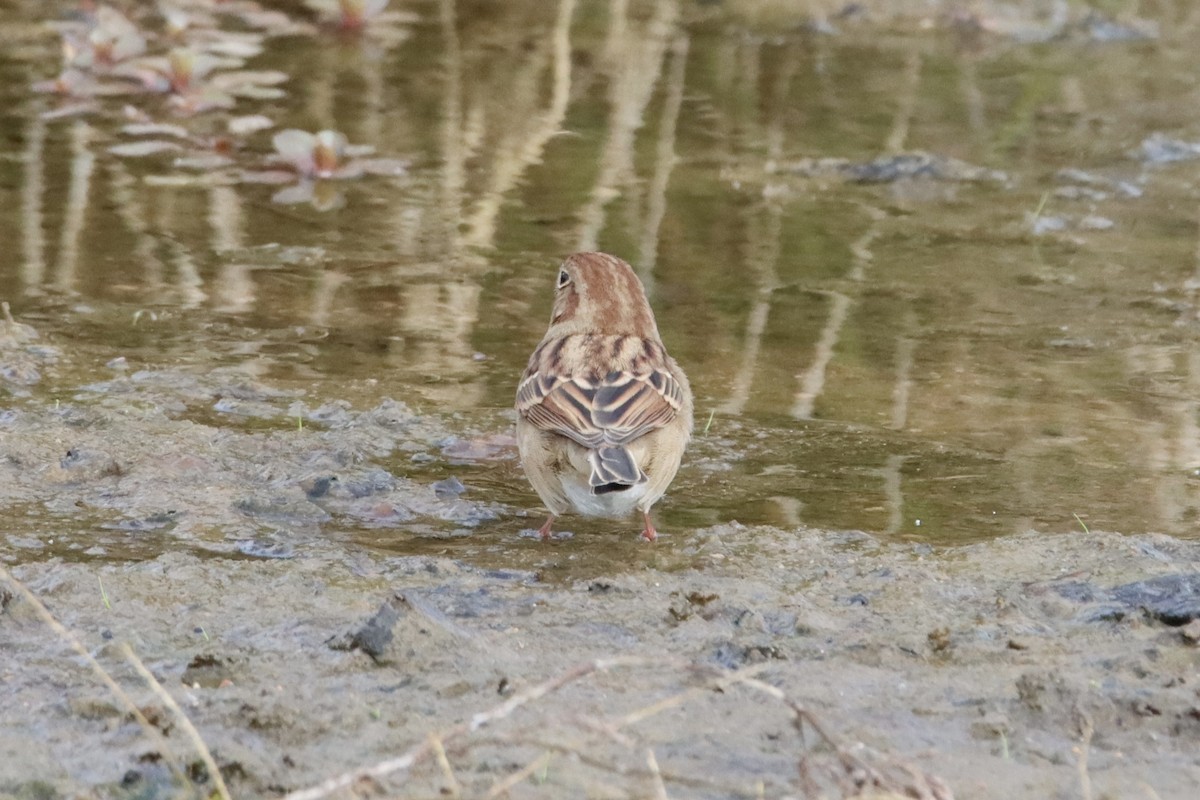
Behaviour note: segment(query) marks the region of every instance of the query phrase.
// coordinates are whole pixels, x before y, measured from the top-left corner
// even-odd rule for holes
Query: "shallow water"
[[[189,31],[170,35],[148,4],[129,4],[152,57],[181,41],[251,56],[176,86],[80,100],[31,91],[60,68],[59,31],[75,4],[7,3],[0,17],[0,291],[16,319],[0,318],[0,654],[0,729],[0,796],[211,797],[220,772],[234,797],[277,797],[407,752],[428,756],[378,788],[399,795],[749,797],[861,794],[869,767],[882,793],[929,796],[930,775],[967,797],[1196,796],[1196,511],[1200,504],[1196,89],[1200,9],[1186,0],[1104,4],[1114,19],[1065,3],[936,3],[807,1],[398,3],[361,34],[337,33],[292,2],[273,15],[249,0],[178,0],[193,16]],[[551,543],[530,536],[542,514],[516,463],[511,402],[517,375],[545,326],[557,260],[582,247],[626,256],[647,282],[665,339],[697,387],[697,439],[658,515],[660,541],[647,546],[634,523],[564,518]],[[335,128],[375,153],[349,153],[337,169],[381,173],[306,183],[268,160],[276,130]]]
[[[664,532],[732,521],[848,529],[948,544],[1035,529],[1102,529],[1195,536],[1200,505],[1200,374],[1195,184],[1200,160],[1169,161],[1142,146],[1156,132],[1188,144],[1195,128],[1196,20],[1186,5],[1161,4],[1158,39],[1105,42],[1077,29],[1052,42],[841,23],[828,34],[678,4],[563,2],[550,14],[543,3],[406,5],[416,16],[359,38],[318,33],[268,38],[248,67],[287,72],[281,99],[238,99],[236,115],[265,114],[278,128],[332,129],[409,164],[405,176],[319,182],[309,203],[273,203],[278,186],[235,182],[236,170],[262,168],[272,130],[239,138],[230,164],[201,171],[173,165],[173,155],[121,158],[107,148],[137,139],[120,131],[124,104],[202,136],[223,135],[229,112],[175,116],[161,95],[100,98],[95,113],[45,118],[66,101],[29,90],[59,69],[58,35],[44,25],[71,4],[29,4],[3,12],[6,45],[0,52],[0,242],[0,296],[58,357],[35,362],[40,380],[5,381],[0,411],[121,404],[119,391],[80,389],[141,371],[241,377],[264,413],[229,408],[237,392],[173,390],[165,415],[232,434],[302,428],[289,408],[343,401],[362,412],[391,396],[437,422],[442,436],[495,445],[483,455],[428,438],[418,450],[377,454],[374,463],[423,487],[454,474],[497,513],[491,519],[334,517],[312,523],[326,534],[394,552],[499,552],[540,513],[506,439],[516,376],[545,327],[556,261],[571,250],[600,248],[631,260],[648,286],[664,338],[697,389],[697,442],[659,515]],[[130,509],[66,508],[29,487],[2,495],[17,538],[86,539],[101,525],[129,525]],[[148,558],[177,541],[162,536],[102,552]],[[913,153],[934,154],[915,178],[889,175]],[[608,523],[568,524],[580,544]],[[0,425],[9,447],[30,429]],[[30,556],[10,538],[0,556]],[[87,558],[88,547],[50,551]],[[847,170],[881,159],[871,174]],[[245,26],[218,16],[221,31]]]

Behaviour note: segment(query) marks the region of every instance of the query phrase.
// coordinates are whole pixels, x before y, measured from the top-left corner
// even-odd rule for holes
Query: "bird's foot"
[[[644,512],[645,527],[641,534],[642,538],[650,542],[656,541],[657,536],[657,532],[648,512]]]
[[[552,513],[537,531],[543,541],[549,541],[552,535],[552,525],[555,517]]]

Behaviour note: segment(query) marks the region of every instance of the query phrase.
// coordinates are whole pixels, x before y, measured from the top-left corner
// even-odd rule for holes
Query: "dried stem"
[[[596,660],[579,665],[553,678],[530,687],[489,710],[476,714],[468,720],[437,734],[437,739],[445,743],[466,735],[507,717],[520,708],[590,674],[623,667],[648,666],[661,668],[665,665],[662,659],[630,657],[619,657]],[[348,787],[363,779],[377,779],[409,768],[427,758],[434,750],[430,738],[395,758],[386,760],[371,766],[347,772],[327,780],[313,787],[288,794],[283,800],[316,800]]]
[[[485,796],[486,800],[492,800],[505,794],[516,785],[547,765],[551,757],[550,752],[544,752],[524,767],[508,776],[494,785]]]
[[[147,668],[126,642],[121,642],[119,649],[125,658],[149,686],[154,693],[173,714],[176,721],[192,743],[208,771],[214,785],[215,794],[223,800],[230,800],[230,795],[211,752],[186,714],[173,698]]]
[[[435,757],[447,783],[445,791],[450,797],[456,798],[461,796],[461,786],[457,779],[449,762],[442,740],[432,732],[429,737],[429,742],[434,752]]]
[[[647,764],[651,773],[655,790],[655,800],[669,800],[668,796],[661,772],[660,772],[658,763],[652,748],[647,748]]]
[[[1091,718],[1084,714],[1081,724],[1081,743],[1077,749],[1078,755],[1077,766],[1082,800],[1092,800],[1092,790],[1088,768],[1088,763],[1090,751],[1090,745],[1094,732],[1094,727]]]
[[[466,721],[431,736],[398,757],[332,778],[316,786],[287,795],[284,800],[316,800],[364,781],[372,781],[409,768],[439,752],[444,753],[444,744],[511,716],[517,710],[569,684],[595,673],[621,668],[649,667],[659,671],[689,672],[704,678],[702,683],[612,720],[588,726],[600,732],[617,736],[621,727],[632,725],[678,705],[695,696],[740,685],[769,696],[791,711],[793,722],[803,742],[806,725],[833,751],[836,767],[826,770],[825,781],[837,780],[847,795],[860,794],[864,787],[923,800],[954,800],[951,792],[940,780],[909,764],[884,757],[878,769],[857,753],[871,754],[862,744],[849,747],[838,743],[807,708],[790,699],[783,691],[754,677],[772,665],[763,664],[737,671],[727,671],[677,660],[629,657],[594,660],[577,666],[557,676],[530,687],[489,710],[477,714]],[[667,799],[666,781],[714,789],[712,784],[687,775],[672,775],[661,771],[653,750],[647,749],[646,770],[622,770],[588,755],[588,749],[558,739],[548,740],[517,735],[497,740],[500,744],[534,746],[544,753],[491,787],[488,799],[501,796],[546,765],[554,752],[566,753],[581,763],[617,774],[646,777],[653,783],[657,800]],[[817,765],[806,755],[799,762],[800,778],[819,795]],[[753,791],[722,786],[729,796],[760,797],[762,786]],[[491,737],[474,740],[476,745],[491,742]]]
[[[594,756],[586,745],[565,741],[560,738],[552,739],[521,735],[514,735],[503,739],[482,737],[473,741],[478,745],[524,745],[567,755],[574,761],[604,772],[653,781],[653,777],[648,770],[619,767]],[[686,774],[674,773],[660,769],[660,774],[664,781],[684,786],[713,791],[730,798],[742,797],[751,800],[759,795],[755,791],[729,784],[724,784]]]
[[[161,751],[171,772],[183,786],[192,784],[179,766],[178,761],[165,737],[146,717],[124,690],[118,685],[112,677],[95,659],[79,639],[57,620],[46,607],[24,584],[9,573],[4,567],[0,565],[0,579],[12,585],[25,601],[29,603],[39,618],[61,639],[67,643],[85,661],[118,701],[138,723]]]

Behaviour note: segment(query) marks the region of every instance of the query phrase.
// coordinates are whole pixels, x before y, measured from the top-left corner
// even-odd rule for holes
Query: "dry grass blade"
[[[56,619],[46,607],[24,584],[9,573],[4,567],[0,566],[0,579],[10,584],[33,609],[39,618],[64,641],[85,661],[118,701],[137,722],[158,747],[174,777],[184,786],[190,786],[191,782],[178,765],[178,761],[165,737],[146,717],[124,690],[118,685],[112,677],[95,659],[78,639]],[[222,793],[223,800],[229,800],[229,794]]]
[[[504,779],[496,783],[485,796],[486,800],[493,800],[504,795],[519,783],[543,768],[549,763],[552,754],[546,751],[521,769],[509,775]]]
[[[454,774],[446,753],[443,742],[435,734],[431,733],[429,739],[439,766],[447,783],[447,787],[443,791],[452,798],[457,798],[461,796],[461,787]]]
[[[863,745],[849,746],[838,742],[811,712],[790,698],[780,689],[750,676],[733,673],[731,682],[739,683],[777,699],[792,711],[795,726],[802,737],[805,725],[814,731],[826,745],[833,749],[835,764],[820,763],[808,753],[800,759],[799,773],[807,795],[823,798],[827,793],[820,788],[822,783],[835,783],[844,797],[911,798],[917,800],[953,800],[953,792],[940,778],[926,773],[915,765],[879,754],[873,754]],[[876,767],[872,761],[880,762]]]
[[[659,668],[673,665],[669,660],[634,657],[618,657],[596,660],[579,665],[557,676],[515,694],[511,698],[487,711],[477,713],[469,720],[452,727],[437,735],[440,742],[445,743],[508,717],[516,710],[590,674],[623,667],[644,666]],[[353,785],[361,779],[375,779],[408,769],[428,757],[433,749],[430,738],[395,758],[386,760],[371,766],[341,774],[310,788],[296,791],[285,796],[284,800],[317,800]]]
[[[502,747],[507,746],[529,746],[568,756],[572,761],[585,765],[598,771],[650,782],[654,781],[654,775],[647,769],[619,767],[604,759],[593,755],[586,743],[567,741],[560,738],[552,740],[543,737],[523,735],[501,737],[480,737],[472,742],[477,745]],[[744,798],[748,800],[761,800],[763,792],[694,775],[667,771],[660,768],[659,774],[664,782],[706,791],[730,798]],[[636,746],[631,742],[630,747]]]
[[[647,747],[647,764],[651,773],[654,785],[655,795],[654,793],[655,800],[669,800],[662,774],[655,755],[653,749]]]
[[[1090,745],[1094,732],[1094,727],[1090,717],[1084,714],[1080,723],[1081,733],[1081,743],[1077,750],[1078,755],[1077,768],[1079,776],[1081,796],[1083,800],[1092,800],[1092,790],[1088,768]]]
[[[670,709],[682,705],[691,698],[706,694],[714,690],[721,690],[730,685],[749,681],[760,672],[767,668],[770,664],[761,664],[735,672],[721,672],[712,680],[700,686],[692,687],[647,706],[633,711],[608,724],[607,727],[614,731],[630,726]]]
[[[230,800],[230,795],[215,761],[209,749],[190,720],[182,709],[132,650],[128,643],[122,642],[120,648],[122,654],[149,686],[155,694],[171,711],[177,722],[187,735],[207,769],[214,784],[215,794],[224,800]]]
[[[400,756],[331,778],[318,785],[288,794],[283,800],[318,800],[335,792],[408,769],[432,756],[438,760],[457,794],[462,791],[445,761],[445,744],[509,717],[517,710],[590,675],[619,668],[649,667],[661,672],[665,669],[702,676],[702,686],[693,686],[612,720],[584,721],[584,727],[617,738],[621,730],[706,693],[723,690],[739,684],[772,698],[791,712],[795,726],[803,739],[805,726],[814,731],[832,752],[822,760],[804,754],[799,762],[800,780],[808,796],[828,796],[831,788],[841,797],[908,798],[912,800],[953,800],[953,794],[943,782],[911,764],[869,751],[864,745],[847,746],[839,743],[810,711],[788,697],[782,690],[758,679],[756,675],[771,665],[762,664],[739,671],[717,670],[685,661],[631,657],[594,660],[577,666],[518,693],[502,703],[448,729],[432,735]],[[667,800],[666,781],[714,788],[693,776],[664,774],[652,749],[646,748],[646,770],[624,770],[589,757],[586,748],[559,741],[543,741],[506,736],[498,743],[511,746],[522,742],[542,748],[544,753],[491,787],[486,798],[501,797],[546,765],[554,752],[562,752],[585,764],[626,776],[641,775],[650,780],[655,800]],[[765,786],[753,791],[729,789],[729,796],[761,796]]]

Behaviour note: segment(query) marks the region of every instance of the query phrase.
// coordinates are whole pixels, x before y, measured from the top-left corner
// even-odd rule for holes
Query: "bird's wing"
[[[675,418],[683,401],[682,390],[678,382],[663,368],[646,371],[618,371],[609,373],[597,389],[593,398],[592,417],[596,424],[605,431],[608,443],[627,444],[654,429],[665,426]]]
[[[628,370],[612,371],[601,377],[561,374],[548,370],[539,370],[537,361],[533,359],[518,390],[516,407],[521,416],[535,427],[565,436],[589,448],[626,444],[655,429],[665,426],[676,417],[683,402],[683,392],[679,383],[665,368],[636,363]]]

